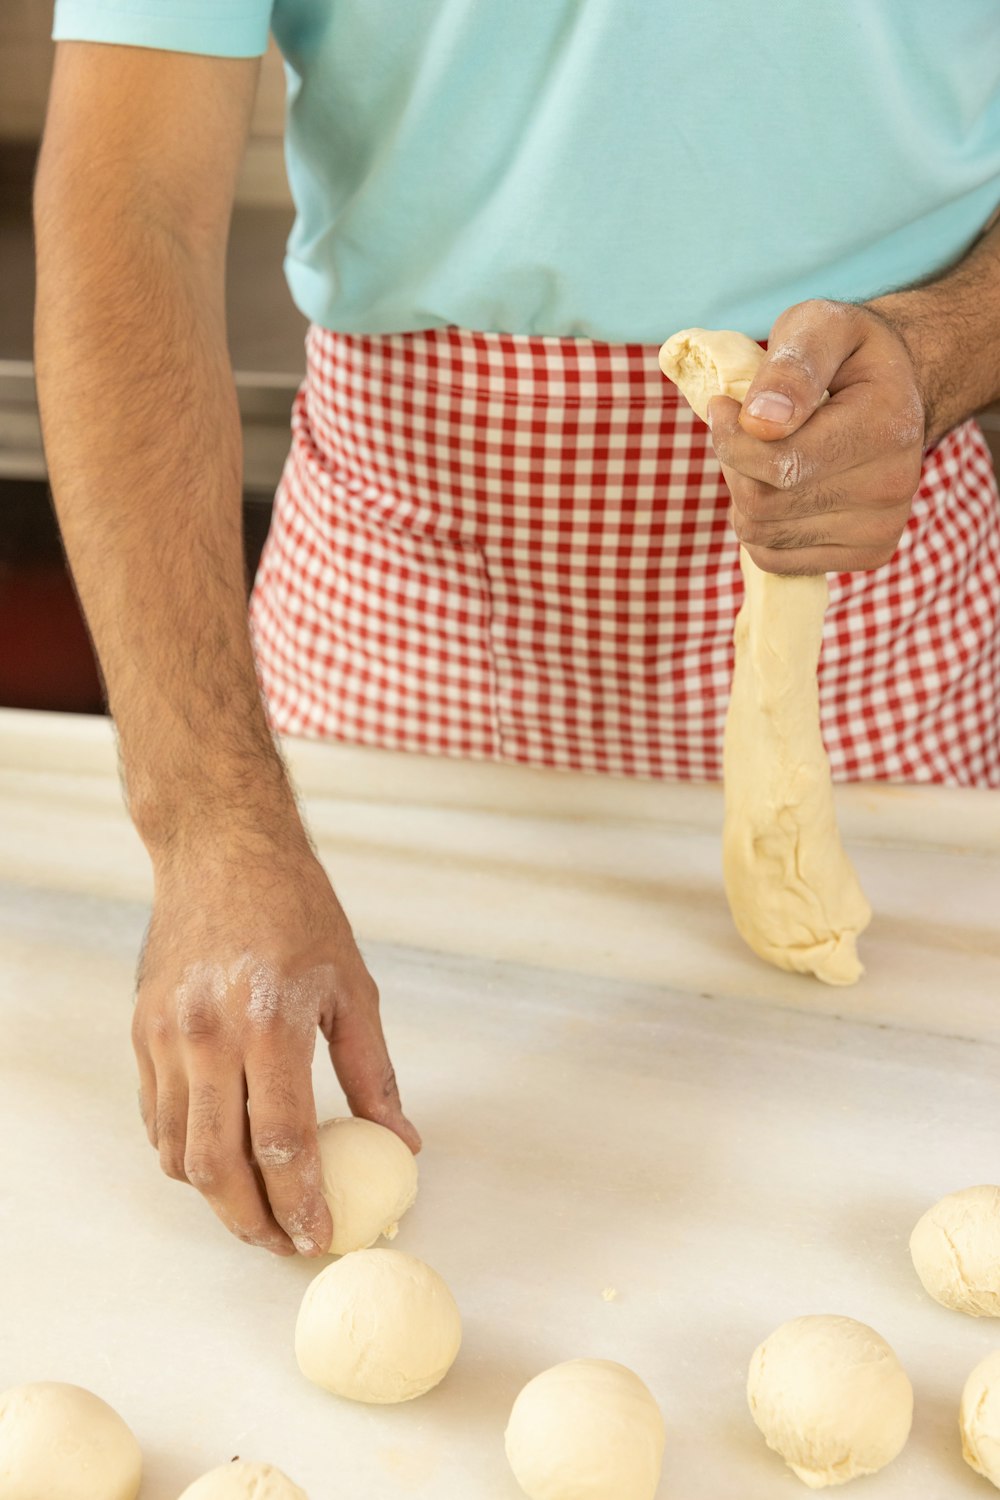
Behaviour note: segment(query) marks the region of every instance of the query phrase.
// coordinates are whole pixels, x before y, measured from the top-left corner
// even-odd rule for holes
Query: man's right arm
[[[341,908],[309,843],[261,704],[247,624],[241,527],[241,433],[224,323],[224,263],[230,213],[256,85],[257,63],[117,46],[61,43],[58,52],[34,203],[38,267],[36,366],[46,454],[64,541],[104,674],[119,741],[130,811],[154,863],[155,900],[141,968],[133,1033],[147,1130],[167,1173],[199,1187],[228,1227],[245,1239],[280,1252],[316,1253],[329,1243],[330,1219],[320,1191],[311,1065],[318,1025],[353,1111],[389,1125],[415,1148],[420,1140],[403,1116],[379,1021],[378,996]]]
[[[246,623],[241,531],[241,434],[224,324],[224,262],[230,212],[256,85],[258,60],[217,59],[133,48],[64,43],[59,48],[36,188],[38,267],[36,362],[47,462],[68,554],[101,662],[121,745],[130,809],[142,836],[154,849],[183,838],[188,827],[243,812],[251,826],[294,818],[294,806],[262,712]]]

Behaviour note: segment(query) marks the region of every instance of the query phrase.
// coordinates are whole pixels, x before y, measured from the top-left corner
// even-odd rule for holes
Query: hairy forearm
[[[130,807],[141,834],[154,851],[210,827],[243,825],[249,831],[272,819],[294,819],[294,803],[262,709],[247,627],[241,527],[241,434],[224,328],[221,251],[211,254],[118,198],[104,204],[43,182],[35,199],[39,270],[36,322],[37,378],[49,473],[66,549],[99,657],[118,734]]]
[[[994,223],[962,261],[939,277],[922,285],[878,298],[867,304],[894,326],[910,352],[926,411],[926,442],[931,443],[968,416],[1000,397],[1000,223]]]

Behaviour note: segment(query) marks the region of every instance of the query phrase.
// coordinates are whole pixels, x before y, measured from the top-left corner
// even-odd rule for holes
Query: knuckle
[[[200,1191],[210,1191],[220,1187],[227,1177],[226,1164],[220,1155],[204,1150],[189,1150],[184,1159],[183,1168],[187,1181]]]
[[[734,492],[734,505],[747,521],[756,522],[769,519],[774,503],[773,488],[762,481],[745,481],[736,487],[738,494]]]
[[[759,526],[739,508],[734,506],[732,516],[732,524],[736,535],[740,542],[749,546],[755,545],[760,539],[759,534]]]
[[[802,454],[798,447],[793,447],[777,456],[775,467],[775,479],[777,488],[787,491],[795,488],[802,482],[805,467]]]
[[[289,1126],[262,1127],[254,1136],[254,1151],[257,1162],[263,1168],[272,1170],[286,1168],[295,1162],[303,1153],[305,1142],[301,1132]]]
[[[177,1022],[180,1033],[185,1039],[192,1041],[213,1039],[218,1035],[220,1028],[220,1015],[218,1005],[208,996],[179,996],[177,998]]]
[[[156,1044],[157,1047],[165,1047],[174,1035],[174,1029],[169,1021],[168,1017],[157,1014],[148,1020],[147,1027],[147,1033],[151,1043]]]
[[[272,1233],[268,1233],[264,1228],[258,1229],[245,1225],[231,1225],[231,1231],[238,1240],[247,1245],[254,1248],[271,1248],[277,1245],[279,1239]]]
[[[169,1145],[164,1144],[161,1136],[161,1142],[159,1150],[161,1169],[166,1176],[176,1181],[187,1182],[183,1153],[179,1150]]]

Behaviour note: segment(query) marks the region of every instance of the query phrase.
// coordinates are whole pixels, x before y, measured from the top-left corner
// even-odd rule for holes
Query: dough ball
[[[397,1135],[385,1127],[363,1119],[339,1118],[327,1121],[318,1128],[323,1192],[333,1218],[333,1237],[329,1253],[340,1255],[371,1246],[382,1235],[394,1238],[400,1217],[413,1205],[417,1194],[418,1174],[415,1156]]]
[[[988,1355],[973,1371],[965,1385],[960,1408],[960,1426],[964,1459],[974,1470],[1000,1488],[1000,1351]]]
[[[913,1396],[910,1382],[889,1345],[872,1328],[843,1316],[806,1316],[783,1324],[753,1353],[749,1372],[748,1399],[753,1418],[768,1444],[811,1489],[833,1486],[882,1469],[900,1453],[908,1438],[912,1418]]]
[[[211,1471],[198,1479],[183,1492],[179,1500],[309,1500],[304,1492],[279,1470],[268,1464],[236,1460]]]
[[[0,1492],[5,1500],[121,1500],[136,1500],[141,1482],[142,1454],[133,1432],[110,1406],[91,1392],[70,1384],[42,1382],[11,1389],[0,1394]]]
[[[1000,1187],[985,1185],[965,1189],[944,1197],[919,1220],[910,1239],[910,1251],[916,1272],[929,1295],[944,1306],[974,1316],[1000,1316]]]
[[[505,1435],[506,1454],[516,1479],[530,1500],[627,1500],[653,1500],[659,1481],[665,1442],[664,1424],[659,1408],[647,1387],[633,1372],[618,1364],[604,1360],[580,1359],[559,1364],[534,1378],[522,1389],[514,1404]]]
[[[444,1378],[457,1356],[461,1341],[461,1319],[453,1297],[441,1277],[422,1261],[394,1249],[360,1249],[331,1264],[310,1283],[300,1308],[295,1335],[295,1352],[302,1373],[310,1380],[337,1395],[359,1401],[380,1404],[404,1402],[425,1394]]]

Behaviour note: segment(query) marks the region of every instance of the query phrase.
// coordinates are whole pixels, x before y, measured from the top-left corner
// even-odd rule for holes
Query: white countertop
[[[0,1386],[41,1378],[75,1380],[109,1399],[133,1425],[148,1457],[142,1500],[173,1500],[196,1473],[238,1452],[284,1465],[314,1499],[517,1500],[501,1449],[505,1415],[522,1381],[556,1360],[592,1354],[631,1364],[661,1400],[669,1433],[662,1500],[765,1500],[808,1493],[764,1447],[746,1412],[742,1386],[751,1349],[783,1319],[806,1312],[839,1311],[873,1323],[896,1348],[917,1388],[914,1434],[902,1458],[858,1494],[938,1500],[993,1493],[961,1463],[956,1410],[965,1375],[1000,1339],[1000,1328],[947,1313],[926,1299],[910,1270],[905,1241],[919,1213],[946,1190],[997,1178],[1000,807],[995,794],[852,788],[842,796],[842,823],[877,915],[863,949],[869,976],[849,992],[766,969],[732,935],[718,871],[718,790],[675,788],[301,745],[290,753],[319,844],[377,977],[406,1104],[425,1136],[421,1196],[396,1242],[442,1271],[465,1313],[466,1340],[456,1367],[439,1391],[404,1408],[370,1409],[337,1402],[300,1379],[291,1349],[295,1310],[313,1267],[276,1261],[231,1242],[193,1193],[161,1178],[137,1122],[128,1030],[131,977],[149,889],[144,857],[120,809],[106,724],[54,716],[0,714],[0,1221]],[[316,1062],[321,1113],[343,1108],[328,1066]]]

